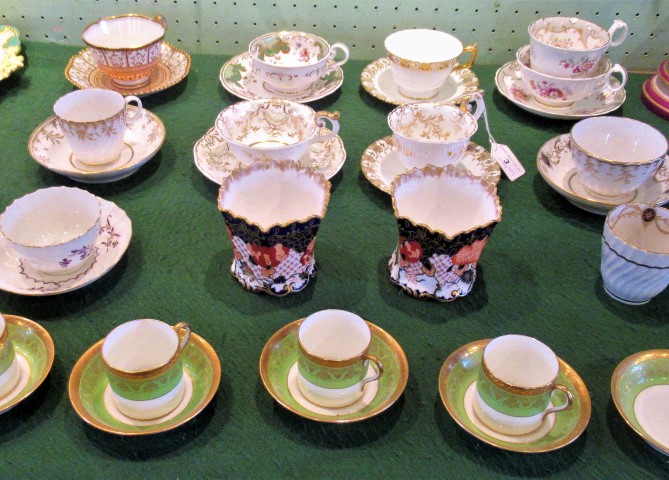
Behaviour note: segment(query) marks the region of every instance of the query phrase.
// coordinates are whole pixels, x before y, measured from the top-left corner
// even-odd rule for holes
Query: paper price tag
[[[491,142],[491,155],[498,163],[510,181],[514,181],[525,173],[525,169],[520,162],[509,148],[507,145]]]

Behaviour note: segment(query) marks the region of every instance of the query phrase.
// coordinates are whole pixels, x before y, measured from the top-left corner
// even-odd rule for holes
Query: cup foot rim
[[[603,283],[604,290],[611,298],[617,301],[625,304],[634,306],[643,305],[647,303],[652,299],[638,300],[640,301],[634,300],[630,300],[620,296],[614,293],[609,289],[605,283]]]

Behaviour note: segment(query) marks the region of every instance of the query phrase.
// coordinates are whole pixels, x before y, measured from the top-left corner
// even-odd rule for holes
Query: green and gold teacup
[[[169,413],[177,407],[183,398],[184,392],[181,352],[189,340],[191,329],[189,324],[184,322],[171,326],[159,320],[141,319],[127,322],[113,329],[107,336],[102,346],[102,358],[107,370],[107,375],[116,406],[120,412],[129,417],[137,419],[149,419],[161,417]]]
[[[20,370],[17,364],[15,351],[12,343],[9,337],[9,331],[4,318],[0,313],[0,399],[7,395],[16,385],[20,376]]]
[[[352,404],[364,394],[364,384],[377,380],[383,374],[383,365],[376,357],[368,353],[371,343],[371,330],[364,320],[351,312],[330,309],[317,312],[306,318],[300,326],[298,334],[298,385],[303,395],[312,403],[325,407],[341,407]],[[375,375],[368,375],[370,361],[376,365]]]
[[[505,434],[518,435],[529,433],[539,428],[547,415],[565,410],[572,405],[572,396],[565,386],[556,384],[559,372],[559,361],[554,352],[546,345],[531,337],[520,335],[506,335],[493,339],[485,347],[476,386],[475,400],[473,406],[476,414],[482,422],[492,429]],[[553,408],[551,401],[553,394],[559,390],[566,397],[566,401]]]

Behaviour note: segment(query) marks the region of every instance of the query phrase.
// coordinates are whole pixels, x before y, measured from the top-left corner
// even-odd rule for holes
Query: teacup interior
[[[329,55],[329,46],[325,41],[316,36],[298,32],[281,32],[267,35],[253,41],[250,46],[250,53],[257,59],[272,65],[286,67],[298,67],[316,63],[325,58]]]
[[[412,29],[399,31],[392,34],[387,37],[384,42],[386,50],[397,57],[411,61],[429,63],[438,62],[442,62],[453,59],[459,56],[463,49],[462,44],[458,39],[444,32],[425,29]]]
[[[299,341],[306,350],[313,355],[328,360],[343,360],[355,357],[363,353],[369,345],[371,338],[371,332],[365,321],[353,313],[340,310],[324,310],[310,315],[301,325],[299,331]]]
[[[424,103],[418,103],[401,106],[392,111],[388,117],[388,123],[393,132],[413,140],[428,143],[444,143],[458,141],[471,136],[475,133],[478,127],[477,123],[473,116],[467,112],[462,112],[459,108],[448,105],[444,105]]]
[[[178,336],[172,327],[158,320],[146,319],[129,321],[117,327],[109,333],[103,344],[102,355],[107,364],[116,369],[128,372],[140,372],[150,370],[161,366],[170,361],[177,351],[179,341]]]
[[[136,48],[147,45],[161,38],[165,33],[165,28],[160,24],[150,19],[137,16],[122,16],[117,18],[103,19],[88,27],[82,35],[85,42],[90,45],[110,49]]]
[[[559,366],[557,358],[550,348],[534,338],[521,335],[505,335],[492,340],[484,349],[484,361],[490,372],[496,377],[509,385],[527,388],[537,387],[548,385],[558,376]]]
[[[630,204],[622,208],[607,220],[613,232],[618,237],[627,243],[639,249],[660,254],[669,254],[669,210],[655,206],[640,204]]]
[[[550,17],[537,20],[530,25],[529,29],[530,35],[541,42],[554,47],[569,50],[584,50],[595,49],[603,47],[609,43],[610,37],[608,31],[593,23],[576,18],[560,17]]]
[[[118,93],[110,90],[100,89],[84,89],[74,91],[58,99],[54,105],[54,111],[58,118],[71,122],[92,122],[110,118],[122,111],[125,107],[125,102],[122,96]]]

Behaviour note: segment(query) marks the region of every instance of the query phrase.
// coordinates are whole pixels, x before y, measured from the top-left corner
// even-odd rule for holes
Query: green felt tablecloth
[[[349,155],[342,171],[334,178],[331,201],[316,244],[319,276],[303,293],[282,299],[245,291],[228,272],[233,251],[216,204],[217,186],[202,176],[193,163],[192,145],[213,125],[217,112],[236,101],[219,84],[219,70],[227,57],[194,55],[189,78],[172,89],[146,97],[143,105],[163,119],[168,136],[159,154],[135,175],[114,184],[83,186],[42,168],[28,155],[26,144],[31,131],[50,114],[54,100],[73,89],[62,73],[75,49],[29,42],[25,47],[26,67],[0,83],[0,212],[17,196],[54,185],[78,186],[118,204],[132,218],[134,234],[126,255],[108,275],[79,291],[54,297],[30,298],[0,292],[0,311],[36,320],[53,335],[57,355],[50,377],[33,396],[0,418],[0,478],[132,478],[275,477],[374,478],[666,478],[669,474],[668,460],[645,444],[622,422],[611,399],[609,384],[614,367],[625,357],[641,350],[669,346],[669,293],[663,293],[646,306],[630,307],[614,302],[604,293],[599,273],[602,217],[578,210],[550,188],[536,171],[536,152],[547,139],[568,132],[573,122],[544,119],[520,110],[494,90],[494,66],[474,67],[486,96],[492,130],[497,140],[510,146],[527,169],[527,175],[512,183],[504,178],[498,186],[504,213],[481,258],[478,279],[470,295],[449,304],[412,299],[389,281],[386,263],[397,237],[390,198],[367,182],[360,169],[359,159],[366,146],[389,133],[385,117],[392,107],[369,96],[360,86],[359,75],[367,62],[351,61],[344,68],[346,80],[340,91],[310,106],[314,108],[341,111],[341,135]],[[468,342],[512,332],[535,336],[549,345],[582,376],[592,397],[592,417],[586,432],[574,444],[553,453],[527,455],[508,453],[477,441],[453,423],[439,398],[437,380],[441,365],[450,353]],[[212,404],[189,424],[167,433],[141,438],[114,437],[86,426],[67,400],[67,382],[74,364],[87,348],[118,324],[134,318],[158,318],[170,323],[186,320],[217,350],[222,366],[221,386]],[[400,400],[384,414],[356,425],[328,425],[310,422],[280,408],[266,392],[259,377],[258,360],[266,340],[283,325],[326,307],[352,310],[390,333],[404,347],[410,366],[409,384]],[[615,113],[648,122],[669,135],[668,124],[645,109],[638,99],[643,75],[630,75],[627,103]],[[483,127],[473,140],[488,147]]]

